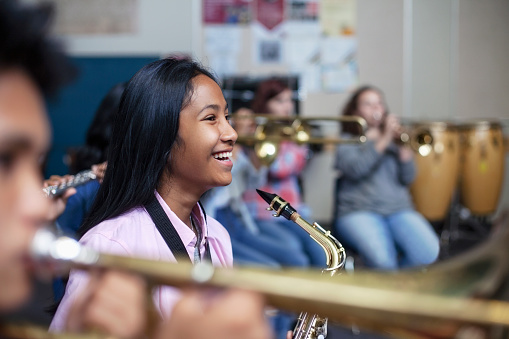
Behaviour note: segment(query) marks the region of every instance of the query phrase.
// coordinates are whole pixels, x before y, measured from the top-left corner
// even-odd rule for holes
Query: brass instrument
[[[75,175],[68,181],[59,185],[54,185],[43,188],[43,192],[50,197],[57,197],[64,193],[67,189],[81,185],[86,183],[97,178],[96,174],[91,170],[86,170],[81,172],[80,172]]]
[[[406,144],[411,147],[414,151],[418,153],[422,156],[426,156],[431,153],[432,149],[433,141],[433,137],[431,132],[428,128],[422,127],[418,127],[414,128],[407,128],[402,130],[399,135],[395,138],[395,142],[399,144]]]
[[[364,133],[367,129],[367,123],[363,118],[356,116],[322,117],[284,117],[262,114],[257,114],[250,116],[233,117],[235,119],[253,119],[258,122],[254,134],[250,135],[238,135],[237,142],[248,145],[253,146],[258,159],[265,165],[270,165],[277,156],[279,149],[279,144],[283,141],[291,141],[300,144],[328,144],[351,143],[361,143],[367,140]],[[351,122],[359,124],[362,134],[355,138],[327,137],[316,137],[311,134],[311,121],[317,121],[319,120],[326,121],[347,122]]]
[[[282,216],[294,222],[303,228],[325,251],[327,268],[321,272],[332,276],[336,275],[344,266],[346,259],[346,253],[340,242],[327,231],[322,228],[317,222],[311,224],[304,220],[290,204],[277,195],[268,193],[257,189],[258,194],[269,204],[268,211],[275,211],[274,217]],[[308,312],[301,312],[296,325],[293,331],[293,339],[323,339],[327,337],[327,319],[316,314],[312,314]]]
[[[497,225],[498,232],[490,240],[477,248],[454,258],[423,268],[397,272],[357,271],[353,274],[337,275],[332,279],[316,271],[289,269],[282,271],[257,268],[214,268],[204,263],[196,265],[184,263],[172,263],[104,254],[82,247],[74,240],[67,238],[58,238],[44,230],[39,232],[33,242],[33,256],[39,259],[41,267],[46,262],[84,269],[97,267],[121,269],[144,276],[148,281],[162,285],[186,286],[192,283],[218,287],[247,289],[264,295],[268,304],[280,309],[299,312],[303,310],[321,315],[345,325],[355,324],[363,329],[371,329],[396,338],[469,338],[469,332],[481,331],[488,338],[503,338],[503,330],[509,328],[509,263],[509,223]],[[56,334],[48,334],[37,338],[57,338]],[[13,337],[23,338],[21,333]]]

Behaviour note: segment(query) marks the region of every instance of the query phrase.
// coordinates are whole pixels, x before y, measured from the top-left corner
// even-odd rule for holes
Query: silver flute
[[[75,175],[69,180],[63,183],[58,185],[54,185],[43,188],[43,192],[50,197],[57,197],[63,194],[67,189],[81,185],[86,183],[97,178],[96,174],[91,170],[87,170],[80,172]]]

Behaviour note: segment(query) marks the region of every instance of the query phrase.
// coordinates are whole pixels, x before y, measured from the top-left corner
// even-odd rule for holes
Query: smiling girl
[[[143,68],[131,79],[126,88],[115,120],[108,158],[108,165],[105,177],[89,214],[79,231],[82,236],[80,243],[100,251],[123,255],[170,261],[190,260],[195,263],[208,258],[215,266],[232,266],[232,250],[229,236],[224,227],[212,218],[205,215],[199,203],[200,196],[212,187],[228,185],[232,179],[231,173],[232,165],[230,158],[237,136],[230,124],[227,104],[220,88],[210,73],[195,62],[173,58],[168,58],[151,63]],[[82,272],[72,271],[65,295],[58,309],[52,324],[54,331],[64,328],[69,306],[75,298],[78,291],[86,286],[87,275]],[[154,304],[164,318],[168,318],[173,306],[179,298],[178,290],[171,287],[161,287],[154,292]]]

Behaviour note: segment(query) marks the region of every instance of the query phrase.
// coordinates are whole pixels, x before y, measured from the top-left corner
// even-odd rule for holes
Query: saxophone
[[[290,204],[277,195],[262,191],[257,189],[258,194],[269,204],[267,210],[275,212],[274,217],[282,216],[287,219],[293,221],[306,231],[322,248],[325,251],[327,267],[321,273],[332,276],[336,275],[344,266],[346,259],[346,253],[341,243],[317,223],[311,224],[302,218]],[[307,312],[302,312],[299,316],[293,332],[293,339],[322,339],[327,337],[327,319],[315,314],[311,314]]]

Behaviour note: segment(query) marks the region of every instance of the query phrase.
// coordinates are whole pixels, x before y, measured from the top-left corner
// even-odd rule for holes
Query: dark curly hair
[[[76,69],[65,55],[61,44],[49,35],[54,11],[52,6],[48,4],[31,5],[15,0],[0,0],[0,72],[5,70],[18,68],[26,72],[35,83],[43,94],[47,96],[55,95],[58,89],[72,80],[76,75]]]

